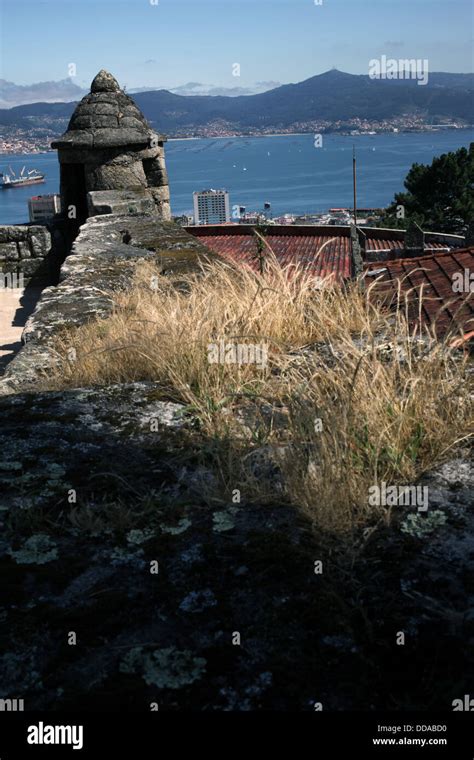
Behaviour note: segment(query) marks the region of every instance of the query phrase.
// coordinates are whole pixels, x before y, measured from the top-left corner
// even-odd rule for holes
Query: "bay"
[[[172,214],[192,213],[193,203],[192,192],[208,188],[224,188],[229,191],[231,205],[245,206],[247,210],[263,210],[264,202],[270,202],[273,216],[285,213],[320,213],[332,207],[343,207],[352,205],[352,145],[356,148],[358,172],[358,207],[384,207],[393,200],[394,193],[403,190],[403,182],[412,163],[430,164],[434,157],[470,144],[474,139],[474,128],[433,132],[348,136],[331,134],[323,135],[322,147],[315,147],[314,134],[256,137],[215,138],[167,141],[165,148],[171,195]],[[0,224],[22,223],[28,220],[27,200],[33,195],[59,192],[59,168],[56,152],[43,154],[0,155],[0,171],[8,173],[10,165],[18,175],[24,165],[27,170],[35,168],[47,176],[44,184],[0,191]]]

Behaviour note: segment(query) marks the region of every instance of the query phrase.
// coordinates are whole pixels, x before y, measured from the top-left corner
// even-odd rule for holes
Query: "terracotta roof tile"
[[[453,291],[453,275],[460,273],[464,277],[465,270],[474,274],[474,247],[458,249],[447,252],[436,252],[417,258],[408,258],[371,264],[366,267],[366,282],[375,279],[374,296],[388,305],[394,305],[397,301],[398,289],[403,295],[403,303],[407,302],[409,316],[412,322],[421,321],[435,327],[438,335],[444,334],[451,329],[466,331],[474,329],[474,311],[472,293],[465,290],[461,293]]]
[[[269,227],[265,239],[280,263],[284,266],[298,263],[307,271],[318,277],[332,276],[338,281],[351,277],[351,248],[350,237],[332,232],[330,228],[322,234],[318,231],[314,232],[302,227],[276,226]],[[188,228],[189,232],[198,237],[200,241],[213,251],[228,260],[239,263],[244,263],[256,270],[258,266],[256,256],[257,248],[253,228],[240,225],[236,227],[221,229],[214,227]]]
[[[414,323],[420,318],[423,322],[436,327],[439,336],[454,327],[466,331],[474,328],[474,312],[469,293],[457,293],[453,291],[453,274],[468,269],[474,273],[474,248],[449,248],[460,244],[457,240],[437,241],[427,233],[425,240],[425,256],[403,258],[403,239],[398,231],[372,231],[366,242],[367,251],[391,251],[391,255],[365,264],[366,282],[376,282],[373,295],[391,305],[396,302],[397,289],[408,296],[410,317]],[[351,277],[351,242],[349,229],[300,226],[275,226],[267,227],[265,239],[282,265],[300,264],[306,271],[317,277],[331,276],[339,283]],[[224,226],[187,227],[189,232],[199,238],[202,243],[228,261],[247,265],[256,270],[258,266],[256,241],[253,227],[244,225]],[[373,278],[369,272],[378,272]],[[423,295],[420,303],[420,291]]]

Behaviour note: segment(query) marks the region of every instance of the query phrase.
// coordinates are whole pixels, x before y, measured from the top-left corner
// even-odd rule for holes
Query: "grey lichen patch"
[[[0,469],[0,481],[5,494],[9,489],[13,489],[14,495],[6,500],[6,507],[8,501],[10,507],[17,507],[21,509],[28,509],[34,506],[41,506],[47,503],[52,499],[62,500],[72,486],[64,478],[66,474],[66,468],[51,460],[44,454],[44,450],[33,457],[29,449],[30,441],[23,441],[19,443],[19,452],[24,458],[23,462],[15,461],[5,461]],[[47,422],[45,422],[43,447],[47,437]]]
[[[5,462],[0,462],[0,470],[8,472],[9,471],[21,471],[23,466],[21,462],[15,461],[3,461]]]
[[[196,657],[188,650],[179,650],[174,647],[159,649],[149,652],[144,652],[143,647],[134,647],[122,660],[120,667],[121,673],[137,674],[141,676],[147,685],[151,685],[161,688],[177,689],[193,683],[202,677],[205,671],[206,661],[203,657]]]
[[[127,542],[131,545],[140,545],[147,542],[153,537],[154,533],[153,529],[142,529],[144,530],[137,529],[133,529],[128,532],[127,537]]]
[[[58,552],[55,544],[47,534],[39,533],[32,536],[24,542],[23,547],[16,551],[12,549],[8,552],[16,562],[18,564],[44,564],[58,559]]]
[[[62,466],[54,462],[52,463],[47,463],[45,468],[46,480],[46,491],[55,492],[60,488],[63,492],[70,487],[69,483],[64,482],[63,478],[66,474],[66,469]]]
[[[192,521],[187,518],[182,518],[176,526],[170,526],[162,525],[161,528],[162,532],[172,535],[178,535],[184,532],[192,525]]]
[[[441,527],[444,526],[447,520],[446,514],[440,510],[434,510],[424,517],[419,514],[410,514],[407,518],[401,525],[401,531],[417,538],[421,539],[429,535]]]
[[[182,601],[179,606],[179,609],[185,612],[196,613],[201,612],[209,608],[217,605],[217,601],[211,589],[205,589],[203,590],[190,592]]]
[[[239,508],[235,507],[230,507],[229,509],[222,511],[215,512],[213,516],[213,528],[214,532],[225,532],[231,530],[235,527],[235,518],[238,512],[239,512]]]
[[[153,425],[172,427],[179,427],[182,423],[183,405],[171,402],[158,401],[154,404],[150,403],[147,409],[144,409],[139,421],[141,427],[149,431],[153,429]]]
[[[143,549],[138,549],[134,552],[128,551],[120,547],[116,547],[111,550],[104,552],[104,555],[108,555],[108,557],[110,564],[117,567],[125,565],[130,565],[138,568],[142,568],[145,566],[145,562],[142,558],[143,554]]]

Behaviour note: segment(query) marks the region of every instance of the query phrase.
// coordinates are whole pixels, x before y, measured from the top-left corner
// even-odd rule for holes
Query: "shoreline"
[[[362,132],[358,134],[352,134],[344,132],[322,132],[322,136],[333,136],[354,138],[365,137],[369,137],[373,138],[381,136],[394,135],[398,136],[408,134],[412,135],[419,134],[428,135],[452,132],[461,132],[474,129],[474,125],[459,127],[447,127],[443,128],[403,130],[395,132],[391,130],[376,133]],[[306,132],[277,133],[267,134],[244,134],[191,137],[171,137],[167,138],[166,142],[206,140],[222,140],[245,139],[280,137],[290,137],[314,135],[314,131]],[[44,151],[39,151],[38,150],[18,151],[7,152],[0,150],[0,161],[2,156],[45,155],[56,152],[51,149]]]
[[[321,132],[323,136],[357,137],[374,137],[390,135],[413,134],[431,134],[440,132],[444,133],[453,131],[460,132],[474,129],[474,125],[462,127],[449,127],[429,129],[399,130],[398,131],[388,130],[381,132],[361,132],[357,134],[352,134],[344,132]],[[306,132],[279,133],[263,134],[246,134],[206,136],[194,137],[171,137],[167,138],[167,142],[196,140],[213,139],[211,140],[246,138],[291,137],[298,136],[315,135],[314,131]]]

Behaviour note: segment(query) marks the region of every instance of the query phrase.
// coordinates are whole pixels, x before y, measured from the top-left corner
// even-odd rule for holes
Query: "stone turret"
[[[82,99],[75,110],[64,135],[51,144],[57,149],[60,166],[60,189],[63,214],[78,225],[82,224],[88,216],[125,205],[130,211],[143,210],[156,214],[160,220],[170,219],[169,188],[164,156],[165,137],[154,132],[130,96],[123,92],[115,78],[105,70],[101,70],[91,83],[91,92]]]

